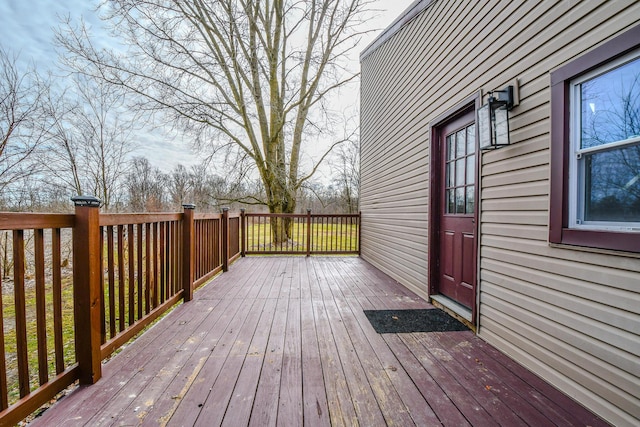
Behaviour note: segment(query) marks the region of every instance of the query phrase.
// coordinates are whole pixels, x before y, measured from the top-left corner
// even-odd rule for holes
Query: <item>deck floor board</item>
[[[238,260],[229,270],[195,292],[194,301],[179,306],[103,366],[103,379],[93,386],[77,388],[31,423],[35,426],[61,425],[230,426],[280,426],[487,425],[607,425],[600,419],[468,331],[439,333],[377,334],[362,310],[434,308],[429,304],[359,257],[251,257]]]

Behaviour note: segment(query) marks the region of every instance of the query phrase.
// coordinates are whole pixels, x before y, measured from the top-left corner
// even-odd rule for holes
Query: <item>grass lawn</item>
[[[292,223],[289,241],[278,244],[274,244],[272,240],[271,227],[269,223],[250,224],[247,228],[247,243],[246,247],[247,251],[289,250],[296,252],[306,252],[307,248],[307,225],[305,219],[304,221]],[[313,223],[311,226],[311,250],[320,252],[325,251],[358,251],[358,226],[354,224],[341,224]]]

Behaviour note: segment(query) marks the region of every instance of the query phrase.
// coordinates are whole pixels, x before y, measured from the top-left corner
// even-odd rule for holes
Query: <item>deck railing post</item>
[[[308,258],[311,254],[311,209],[307,207],[307,226],[306,241],[307,251],[306,255]]]
[[[361,256],[361,243],[362,217],[361,210],[360,212],[359,210],[357,219],[358,233],[358,239],[357,244],[358,256]]]
[[[227,273],[229,264],[229,207],[223,208],[223,212],[221,224],[222,228],[221,238],[222,242],[222,271]]]
[[[100,314],[102,303],[101,287],[102,273],[100,267],[102,254],[100,224],[100,200],[91,196],[78,196],[71,198],[75,205],[75,225],[73,233],[73,275],[75,343],[76,357],[80,370],[79,384],[93,384],[101,378],[101,318]]]
[[[193,288],[195,264],[195,249],[194,226],[194,220],[195,204],[183,204],[183,238],[182,281],[183,297],[184,303],[193,300]]]
[[[240,229],[241,249],[241,257],[245,257],[246,255],[245,253],[246,249],[245,245],[246,239],[246,223],[245,210],[243,207],[240,211],[240,223],[241,231]]]

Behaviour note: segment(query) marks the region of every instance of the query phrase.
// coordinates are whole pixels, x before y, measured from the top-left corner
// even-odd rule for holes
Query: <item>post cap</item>
[[[223,207],[222,210],[224,212],[229,211],[229,207]]]
[[[101,201],[97,198],[93,196],[75,196],[70,199],[73,201],[75,206],[80,207],[100,207]]]
[[[181,206],[185,209],[195,209],[196,205],[192,203],[186,203]]]
[[[307,212],[309,213],[313,210],[311,208],[307,208]]]

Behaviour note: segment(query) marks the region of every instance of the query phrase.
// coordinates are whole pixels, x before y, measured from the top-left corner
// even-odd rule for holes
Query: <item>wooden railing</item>
[[[240,214],[229,214],[225,208],[222,214],[195,214],[195,246],[194,287],[196,288],[205,283],[217,273],[228,270],[228,264],[240,257],[239,240]],[[230,237],[225,239],[225,234]],[[224,228],[221,224],[227,224]],[[227,245],[222,244],[227,241]]]
[[[66,280],[63,267],[68,261],[64,254],[62,242],[70,238],[76,219],[73,215],[27,214],[0,214],[0,228],[10,235],[3,239],[3,248],[7,257],[3,257],[3,271],[8,265],[8,259],[12,260],[13,280],[13,295],[0,292],[0,380],[0,425],[13,425],[79,378],[80,374],[78,364],[65,351],[66,346],[73,345],[74,339],[65,343],[63,331],[73,326],[73,315],[71,320],[63,316],[65,300],[73,296],[64,290]],[[0,283],[4,289],[10,283]]]
[[[101,377],[101,362],[181,299],[187,301],[192,300],[193,290],[221,271],[239,256],[240,216],[224,214],[195,214],[192,205],[185,205],[184,213],[152,214],[100,214],[99,200],[91,198],[76,198],[76,214],[44,214],[0,213],[0,230],[5,237],[3,250],[10,250],[0,276],[13,274],[13,293],[0,292],[0,426],[14,425],[77,380],[82,384],[92,384]]]
[[[240,256],[255,254],[358,254],[360,238],[360,215],[290,215],[230,213],[225,208],[222,214],[196,214],[193,205],[185,205],[183,213],[139,214],[101,214],[97,198],[75,198],[75,214],[46,214],[0,213],[0,240],[4,254],[0,278],[12,275],[13,292],[0,292],[0,427],[16,424],[74,382],[93,384],[101,377],[101,362],[179,301],[191,301],[194,290],[220,272],[226,271],[231,263]],[[274,244],[271,234],[271,222],[275,217],[288,223],[287,239]]]
[[[108,214],[100,215],[100,247],[102,251],[100,259],[102,275],[99,294],[103,296],[100,313],[101,337],[101,359],[105,358],[127,341],[181,298],[183,290],[182,278],[183,258],[182,248],[183,218],[184,214]]]
[[[305,214],[241,213],[241,251],[243,255],[260,254],[297,254],[301,255],[326,254],[359,254],[360,248],[360,214],[313,214],[309,211]],[[279,221],[280,233],[280,238],[274,239],[272,231],[275,221]]]

